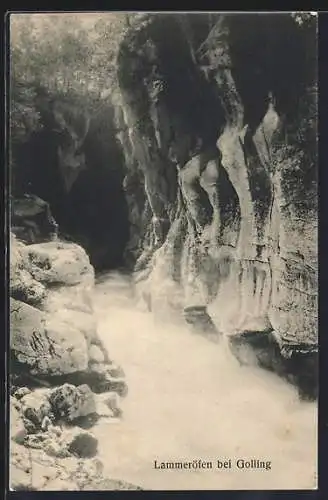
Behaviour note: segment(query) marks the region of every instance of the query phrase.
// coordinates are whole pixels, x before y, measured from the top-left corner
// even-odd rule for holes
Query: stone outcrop
[[[135,269],[138,286],[150,309],[163,311],[164,305],[180,314],[184,309],[187,322],[214,325],[204,318],[209,311],[218,331],[243,337],[258,338],[260,343],[269,336],[284,365],[294,366],[293,371],[309,372],[304,358],[311,359],[311,384],[315,387],[317,342],[317,157],[316,130],[317,113],[316,50],[316,18],[312,16],[295,17],[287,14],[255,14],[247,17],[232,14],[174,15],[142,15],[130,28],[120,46],[118,57],[118,77],[121,93],[121,110],[117,110],[117,121],[128,170],[125,185],[138,186],[126,193],[129,203],[135,207],[132,217],[135,230],[131,235],[130,245],[136,259]]]

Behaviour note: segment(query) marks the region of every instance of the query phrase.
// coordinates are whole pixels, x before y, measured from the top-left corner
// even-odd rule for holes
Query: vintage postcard
[[[156,490],[307,490],[317,489],[318,293],[317,14],[310,12],[257,13],[237,12],[106,12],[12,12],[9,17],[9,75],[8,80],[10,207],[10,485],[11,491]]]

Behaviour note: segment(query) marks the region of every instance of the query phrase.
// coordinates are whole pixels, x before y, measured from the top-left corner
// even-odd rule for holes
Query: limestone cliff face
[[[121,44],[118,57],[118,73],[122,102],[117,114],[117,121],[128,170],[124,185],[133,187],[126,196],[134,211],[130,249],[136,258],[135,270],[147,300],[153,309],[166,304],[179,312],[190,306],[207,306],[219,329],[228,333],[272,330],[285,353],[297,350],[312,351],[317,346],[317,246],[316,55],[316,19],[311,17],[299,22],[289,14],[236,16],[232,14],[190,15],[148,15],[140,16]]]

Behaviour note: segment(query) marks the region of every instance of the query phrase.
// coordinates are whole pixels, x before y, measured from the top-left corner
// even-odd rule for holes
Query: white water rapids
[[[129,391],[127,397],[121,401],[123,416],[121,421],[98,423],[94,431],[99,440],[99,458],[104,462],[106,475],[111,478],[124,480],[149,490],[214,489],[316,489],[317,449],[317,404],[299,402],[296,390],[278,377],[255,367],[241,367],[225,346],[211,343],[203,337],[190,333],[187,328],[169,322],[160,323],[149,313],[138,310],[130,283],[126,277],[117,273],[109,273],[96,287],[94,303],[99,323],[99,334],[113,360],[124,368]],[[213,461],[213,469],[154,469],[154,463],[200,460]],[[255,469],[236,469],[236,459],[271,461],[271,470]],[[232,469],[216,469],[217,459],[223,460],[232,460]]]

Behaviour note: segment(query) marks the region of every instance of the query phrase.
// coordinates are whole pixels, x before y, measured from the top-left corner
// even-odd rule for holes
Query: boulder
[[[52,287],[48,292],[47,297],[42,308],[48,312],[58,312],[61,310],[71,310],[89,314],[93,312],[92,298],[92,292],[94,284],[94,278],[92,274],[86,274],[81,276],[79,284],[67,286],[60,286]]]
[[[113,363],[111,363],[107,365],[107,371],[111,377],[121,378],[125,377],[125,373],[122,367]]]
[[[16,300],[20,300],[34,306],[38,307],[44,301],[47,292],[45,286],[34,279],[27,269],[28,264],[22,253],[25,246],[22,242],[19,242],[13,233],[11,233],[10,242],[10,283],[9,287],[10,291],[10,296]]]
[[[44,301],[46,297],[47,293],[46,287],[41,283],[34,279],[30,273],[25,269],[19,269],[14,273],[10,277],[10,296],[15,299],[36,307],[40,306]]]
[[[42,422],[45,417],[51,415],[51,408],[48,397],[50,391],[46,390],[37,390],[25,395],[21,400],[21,409],[23,417],[33,423],[37,428],[41,428]]]
[[[112,365],[103,363],[103,364],[92,363],[89,367],[88,373],[86,374],[86,378],[92,390],[97,394],[105,392],[117,392],[120,396],[124,397],[127,395],[128,389],[125,379],[120,375],[120,371],[116,371],[117,367],[113,368],[116,372],[114,376],[111,373],[111,369]],[[118,376],[115,376],[117,372]]]
[[[70,456],[70,452],[67,448],[66,442],[62,439],[56,439],[52,436],[53,437],[46,439],[43,443],[41,439],[42,444],[41,448],[50,456],[52,457],[63,458]]]
[[[18,409],[11,405],[10,410],[10,438],[15,442],[19,444],[24,444],[24,441],[27,435],[27,430],[26,430],[22,416],[18,410]]]
[[[82,282],[83,276],[87,274],[93,277],[94,272],[86,252],[77,244],[60,241],[56,241],[26,246],[22,250],[23,257],[26,258],[28,269],[32,276],[39,281],[51,285],[58,285],[62,284],[69,285],[75,285]]]
[[[120,417],[123,411],[119,407],[119,395],[115,392],[110,392],[108,393],[104,393],[96,395],[96,410],[98,415],[102,417]]]
[[[38,432],[39,428],[37,431],[33,433],[29,433],[25,440],[25,446],[29,448],[37,450],[41,450],[46,449],[46,446],[49,441],[47,434],[42,432]],[[53,442],[52,439],[51,442]]]
[[[64,420],[71,422],[79,417],[83,417],[96,412],[96,408],[94,396],[90,388],[85,384],[81,385],[77,387],[67,383],[52,390],[49,396],[49,400],[56,419]]]
[[[83,458],[87,458],[94,457],[98,450],[98,441],[91,433],[83,431],[83,432],[79,431],[75,434],[73,434],[68,443],[68,450],[74,455]]]
[[[103,352],[100,348],[100,347],[94,344],[92,344],[89,349],[89,363],[104,363],[105,359],[104,353]]]
[[[48,241],[49,239],[56,238],[58,233],[58,226],[51,213],[49,204],[37,196],[30,194],[26,194],[20,198],[13,198],[10,203],[11,215],[11,229],[13,233],[23,241],[27,243],[32,243]]]
[[[34,375],[45,377],[60,375],[86,370],[88,365],[88,358],[87,343],[82,333],[66,323],[58,321],[55,317],[51,318],[45,313],[22,302],[10,299],[10,320],[11,338],[10,342],[11,352],[14,361],[13,370],[18,369],[18,366]]]
[[[14,392],[13,396],[18,400],[22,399],[24,396],[31,393],[31,390],[29,388],[25,387],[20,387]]]
[[[74,309],[59,309],[57,314],[58,320],[71,326],[78,330],[83,334],[89,347],[93,341],[94,342],[98,340],[97,326],[97,322],[95,317],[93,314],[85,312],[73,310]],[[90,347],[89,352],[90,354]]]

